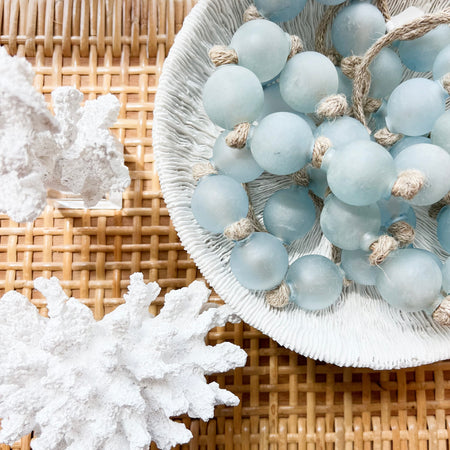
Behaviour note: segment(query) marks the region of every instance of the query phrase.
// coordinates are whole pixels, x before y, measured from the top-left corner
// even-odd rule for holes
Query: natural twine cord
[[[369,259],[370,264],[375,265],[380,265],[387,257],[394,250],[398,249],[399,244],[396,239],[390,236],[386,235],[381,235],[375,242],[371,244],[370,249],[372,253],[370,254]]]
[[[450,296],[447,296],[441,303],[439,307],[433,312],[432,316],[435,321],[439,324],[443,326],[450,326]]]
[[[319,117],[324,118],[330,120],[346,115],[350,113],[350,109],[345,95],[343,94],[335,94],[327,97],[321,100],[316,109],[316,112]]]
[[[355,117],[363,124],[367,125],[364,109],[365,100],[368,96],[370,85],[370,78],[369,65],[382,49],[397,40],[411,40],[422,36],[433,29],[442,24],[450,23],[450,7],[439,12],[425,15],[410,22],[402,26],[395,28],[376,41],[369,49],[363,57],[361,63],[356,66],[353,89],[353,109]]]
[[[389,147],[393,145],[403,138],[403,134],[391,133],[387,128],[383,128],[379,130],[374,134],[374,136],[376,142],[385,147]],[[367,110],[364,107],[365,111]],[[381,102],[380,105],[381,107]]]
[[[391,190],[391,194],[396,197],[401,197],[407,200],[413,199],[422,188],[424,186],[426,179],[423,173],[415,169],[411,169],[400,172]]]
[[[438,202],[432,205],[429,209],[429,215],[431,218],[436,219],[441,209],[450,204],[450,192],[449,192]]]
[[[208,161],[209,162],[195,164],[192,168],[192,175],[195,181],[198,181],[205,176],[215,174],[219,173],[218,172],[212,164],[212,163]]]
[[[320,168],[322,164],[323,158],[325,154],[332,146],[331,140],[323,136],[319,136],[316,140],[314,144],[313,152],[312,157],[312,166],[316,168]]]
[[[245,239],[251,235],[255,230],[255,228],[251,220],[247,217],[240,220],[226,227],[223,234],[229,239],[235,241],[239,241]]]
[[[252,4],[247,8],[243,14],[243,20],[244,22],[248,22],[252,20],[260,19],[264,19],[264,17],[260,14],[255,5]]]
[[[227,146],[240,149],[244,148],[246,145],[251,126],[251,124],[247,122],[243,122],[235,126],[234,130],[229,133],[228,134],[225,139]]]
[[[271,306],[275,308],[284,308],[289,302],[290,294],[290,290],[288,286],[285,281],[281,281],[283,282],[276,288],[270,291],[266,292],[265,298],[267,303]]]
[[[291,178],[295,184],[301,186],[305,187],[309,186],[310,180],[307,171],[306,166],[298,171],[292,174],[291,173]]]
[[[390,233],[394,239],[398,242],[401,247],[410,245],[414,241],[415,237],[415,230],[411,225],[404,221],[399,221],[392,224],[388,229],[388,233]]]

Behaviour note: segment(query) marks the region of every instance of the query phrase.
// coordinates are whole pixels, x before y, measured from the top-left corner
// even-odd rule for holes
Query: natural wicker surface
[[[125,146],[125,158],[132,175],[132,184],[124,195],[124,209],[120,211],[57,211],[48,206],[44,215],[33,224],[19,225],[4,217],[0,218],[0,289],[5,290],[16,289],[31,297],[45,315],[45,304],[32,290],[32,280],[38,276],[58,276],[69,294],[81,299],[93,309],[98,319],[120,303],[131,273],[141,270],[147,280],[157,280],[165,290],[185,286],[201,275],[180,245],[163,202],[154,168],[151,136],[153,103],[159,75],[175,34],[195,0],[55,0],[0,0],[0,42],[8,47],[10,52],[27,56],[37,69],[36,87],[47,95],[59,85],[73,85],[82,90],[88,99],[109,92],[117,95],[123,105],[116,131]],[[241,397],[241,405],[235,408],[217,408],[215,419],[207,423],[183,418],[195,437],[186,448],[229,449],[399,448],[403,449],[450,448],[450,361],[414,369],[379,372],[361,369],[344,369],[306,359],[281,347],[244,323],[215,330],[208,335],[210,343],[229,340],[245,348],[249,355],[247,367],[214,378]],[[12,448],[25,450],[30,449],[28,436]]]

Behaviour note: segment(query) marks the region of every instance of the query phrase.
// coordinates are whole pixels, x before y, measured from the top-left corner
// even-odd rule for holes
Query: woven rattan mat
[[[39,276],[58,276],[68,294],[81,299],[94,310],[95,317],[100,318],[120,303],[131,273],[141,270],[147,280],[158,280],[164,291],[185,286],[201,276],[178,240],[162,198],[154,165],[152,150],[152,118],[155,93],[163,63],[185,16],[193,6],[194,0],[0,0],[0,41],[13,54],[25,55],[34,65],[37,73],[34,85],[47,96],[58,85],[74,85],[84,93],[86,99],[109,92],[118,96],[122,105],[120,117],[115,131],[125,146],[125,158],[132,177],[131,187],[124,193],[124,208],[120,211],[55,210],[50,206],[34,224],[18,225],[4,216],[0,217],[0,287],[3,292],[15,288],[31,298],[45,315],[45,304],[32,289],[32,280]],[[449,449],[450,416],[450,361],[414,369],[379,372],[361,369],[344,369],[307,359],[278,346],[275,342],[244,323],[210,331],[209,343],[229,340],[243,347],[249,354],[247,367],[212,378],[241,397],[241,404],[235,408],[217,407],[215,418],[208,423],[181,417],[195,436],[186,449],[313,449],[318,448],[373,449]],[[24,450],[30,449],[30,436],[12,447]],[[153,312],[162,304],[162,297]]]

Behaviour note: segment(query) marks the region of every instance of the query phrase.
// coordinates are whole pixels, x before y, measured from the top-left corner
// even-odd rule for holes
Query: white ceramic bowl
[[[306,356],[344,366],[365,367],[385,369],[413,366],[450,358],[450,328],[440,327],[423,313],[409,314],[395,310],[382,300],[372,288],[352,287],[346,290],[334,307],[317,313],[307,312],[293,306],[278,310],[268,307],[264,301],[263,294],[250,292],[241,286],[230,272],[229,259],[232,243],[222,236],[213,235],[200,227],[195,220],[190,209],[190,201],[195,185],[190,170],[195,163],[207,161],[211,155],[212,146],[219,131],[208,119],[202,106],[201,97],[203,85],[214,69],[207,56],[209,48],[215,44],[228,44],[234,32],[242,22],[242,15],[250,0],[201,0],[186,20],[165,63],[156,98],[153,135],[155,156],[163,194],[175,227],[183,244],[206,278],[225,302],[229,304],[243,320],[271,337],[284,346]],[[285,30],[300,36],[308,49],[313,49],[313,33],[324,8],[311,0],[301,15],[285,26]],[[314,228],[303,240],[293,243],[289,248],[290,263],[303,254],[318,253],[330,257],[330,244],[321,235],[317,221]],[[264,174],[261,178],[250,184],[251,198],[256,211],[260,217],[266,198],[277,189],[290,184],[290,179]],[[418,211],[417,246],[439,252],[435,237],[436,225],[422,209]],[[422,2],[425,10],[438,10],[447,5],[448,0],[437,0],[430,9],[429,2]],[[391,10],[396,14],[408,5],[408,1],[398,0],[391,3]]]

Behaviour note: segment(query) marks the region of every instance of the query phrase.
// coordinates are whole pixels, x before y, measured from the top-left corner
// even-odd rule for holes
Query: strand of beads
[[[306,310],[324,309],[336,301],[342,291],[344,271],[347,278],[364,285],[375,285],[386,302],[407,311],[425,310],[441,323],[449,321],[450,298],[443,299],[439,291],[447,291],[440,261],[432,253],[409,247],[414,240],[416,220],[412,205],[441,204],[438,218],[438,235],[444,250],[450,247],[450,210],[442,204],[450,189],[450,156],[447,146],[450,117],[445,112],[445,103],[450,87],[448,45],[432,45],[434,81],[418,78],[401,83],[402,62],[408,65],[405,50],[399,54],[385,46],[404,36],[411,39],[424,36],[433,44],[435,38],[426,34],[440,24],[450,22],[450,13],[446,11],[415,20],[415,28],[407,24],[384,35],[389,11],[363,2],[331,9],[337,13],[331,31],[334,46],[342,55],[340,68],[319,52],[304,51],[299,39],[287,36],[277,25],[264,19],[279,20],[303,9],[304,3],[293,0],[270,2],[262,0],[245,12],[247,23],[238,29],[229,46],[213,48],[209,55],[218,68],[206,84],[203,98],[206,112],[214,123],[225,129],[216,141],[211,162],[195,168],[195,177],[202,177],[193,195],[193,212],[199,223],[212,232],[221,232],[236,243],[231,253],[230,267],[237,280],[248,289],[265,290],[268,303],[279,308],[290,302]],[[318,255],[303,256],[289,266],[285,246],[305,236],[315,223],[315,205],[319,207],[322,232],[336,248],[342,249],[341,269],[330,260]],[[264,231],[250,214],[251,204],[242,200],[242,183],[252,182],[264,171],[277,175],[291,175],[294,185],[269,196],[263,211]],[[375,126],[367,127],[367,112],[374,116]],[[421,285],[419,273],[423,269],[428,279]],[[353,90],[353,109],[349,108],[347,99]],[[280,8],[282,2],[287,9],[284,17]],[[234,178],[234,184],[218,178]],[[229,195],[232,203],[224,202]]]

